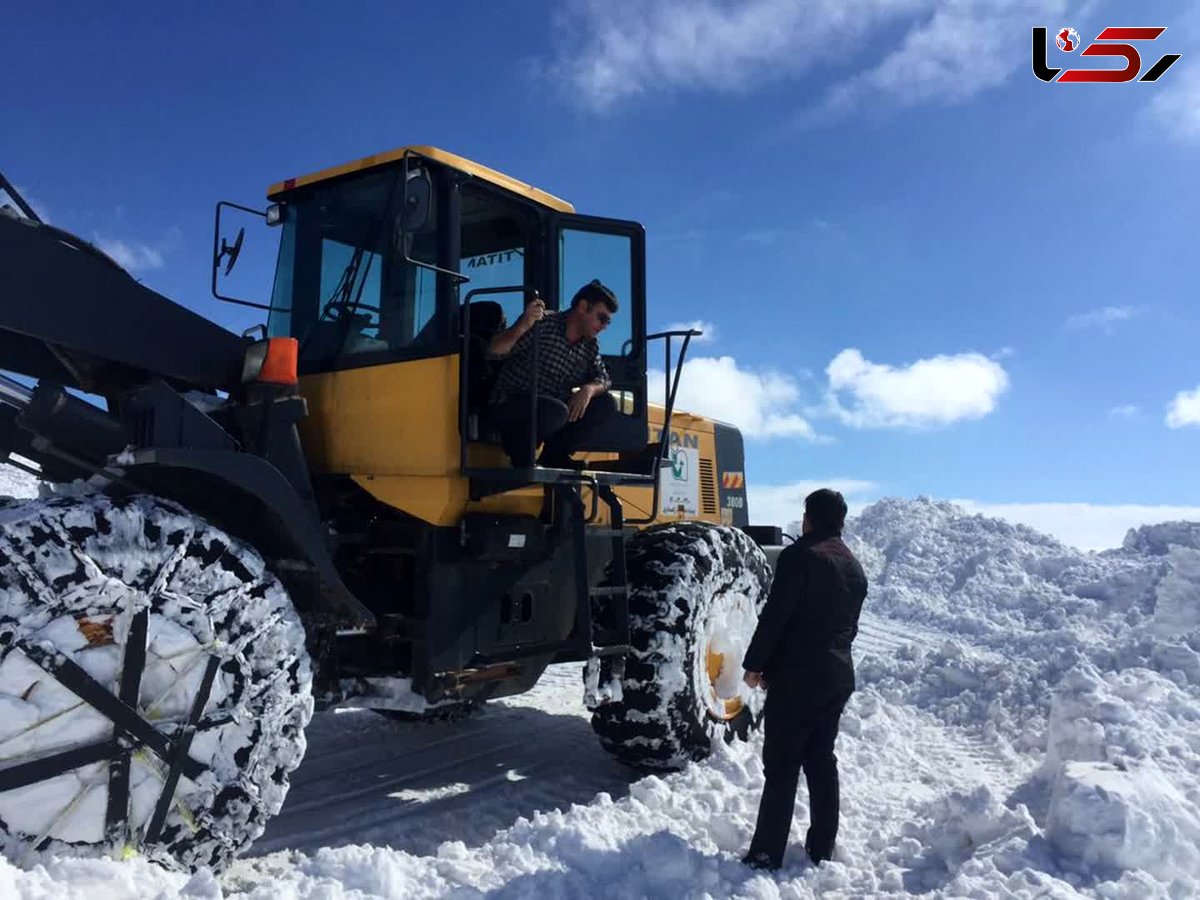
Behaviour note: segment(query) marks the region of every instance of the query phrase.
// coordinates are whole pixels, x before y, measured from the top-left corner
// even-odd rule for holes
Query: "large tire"
[[[627,661],[620,701],[602,705],[593,713],[592,724],[603,746],[619,760],[640,769],[671,770],[708,756],[716,742],[746,736],[761,720],[761,697],[743,688],[741,662],[769,590],[771,571],[764,553],[743,531],[728,527],[688,522],[650,528],[629,540],[627,556],[633,653]]]
[[[143,496],[115,499],[97,494],[16,505],[0,511],[0,851],[17,860],[32,850],[91,856],[142,854],[172,868],[223,867],[261,833],[268,818],[279,811],[306,746],[303,731],[312,714],[311,671],[300,620],[282,586],[251,549],[171,503]],[[122,714],[112,699],[123,695],[136,713]],[[206,703],[197,704],[208,683]]]

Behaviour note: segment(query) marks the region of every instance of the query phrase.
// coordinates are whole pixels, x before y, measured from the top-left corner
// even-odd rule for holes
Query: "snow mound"
[[[1142,870],[1165,882],[1194,876],[1200,869],[1200,818],[1196,803],[1152,766],[1124,769],[1105,763],[1069,762],[1055,781],[1045,836],[1065,858],[1067,863],[1084,872],[1099,869],[1103,871]]]
[[[1180,521],[1142,526],[1136,529],[1130,529],[1123,542],[1122,550],[1149,555],[1161,556],[1167,554],[1172,546],[1180,546],[1200,550],[1200,523],[1194,522]]]
[[[1198,671],[1191,654],[1200,651],[1200,551],[1186,544],[1200,536],[1200,523],[1148,526],[1132,532],[1125,548],[1099,553],[1078,551],[1020,525],[966,513],[951,503],[920,499],[915,501],[885,500],[870,507],[848,524],[848,539],[863,560],[871,580],[870,611],[927,626],[968,641],[973,647],[991,649],[1006,662],[1015,658],[1021,668],[1035,667],[1039,684],[1053,684],[1075,664],[1086,659],[1105,672],[1138,665],[1194,681]],[[996,673],[978,671],[978,661],[968,661],[969,679]]]
[[[926,628],[909,631],[910,639],[892,647],[876,638],[860,657],[860,682],[892,704],[910,704],[998,746],[1041,760],[1002,809],[976,819],[1004,823],[1031,808],[1037,812],[1030,840],[1017,841],[1026,865],[1041,838],[1058,854],[1044,866],[1074,884],[1135,877],[1141,891],[1148,882],[1186,884],[1185,895],[1200,889],[1200,554],[1200,523],[1171,523],[1132,530],[1121,549],[1083,553],[1023,527],[963,512],[952,504],[923,499],[878,502],[848,524],[849,540],[874,577],[866,609]],[[964,843],[979,847],[967,814],[952,805],[938,810],[939,825],[916,836],[924,858],[936,856],[951,868]],[[984,834],[1011,837],[1021,829]]]

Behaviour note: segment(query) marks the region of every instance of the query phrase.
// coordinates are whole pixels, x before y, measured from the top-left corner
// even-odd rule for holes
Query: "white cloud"
[[[1119,307],[1107,306],[1102,308],[1071,316],[1067,321],[1067,327],[1076,330],[1091,328],[1098,328],[1108,333],[1113,333],[1115,323],[1127,321],[1143,313],[1145,308],[1139,307],[1125,306]]]
[[[1068,4],[1062,0],[1035,2],[1031,0],[938,0],[931,14],[914,23],[899,45],[874,66],[836,86],[826,98],[825,110],[838,111],[878,104],[881,99],[905,106],[935,102],[960,103],[983,91],[998,86],[1016,72],[1028,70],[1031,26],[1065,13]]]
[[[1193,65],[1189,67],[1187,57],[1171,66],[1160,82],[1153,85],[1157,89],[1150,103],[1149,110],[1151,117],[1174,138],[1186,142],[1200,142],[1200,69]]]
[[[124,268],[131,272],[160,269],[164,266],[164,260],[161,251],[145,243],[109,239],[97,237],[95,243],[104,252]]]
[[[850,515],[855,515],[879,496],[879,486],[871,481],[836,477],[822,480],[805,480],[779,485],[757,485],[752,480],[747,482],[747,498],[750,520],[753,524],[776,525],[786,528],[803,518],[804,499],[809,493],[820,488],[828,488],[839,491],[846,497]]]
[[[686,0],[575,0],[558,16],[562,42],[555,59],[545,67],[546,73],[582,104],[601,112],[635,96],[664,91],[745,91],[759,84],[794,78],[818,67],[857,65],[860,70],[829,93],[826,109],[857,108],[886,98],[904,105],[934,101],[961,102],[1027,68],[1031,25],[1064,15],[1069,5],[1063,0],[819,0],[807,3],[784,0]],[[908,27],[898,47],[880,46],[879,37],[898,24]]]
[[[1123,418],[1127,419],[1136,417],[1140,412],[1140,408],[1136,405],[1123,405],[1115,407],[1109,410],[1110,417],[1117,418]]]
[[[601,111],[631,97],[664,89],[744,90],[756,84],[783,78],[811,69],[820,62],[840,57],[879,25],[931,6],[936,0],[823,0],[811,4],[781,0],[661,0],[652,4],[639,0],[576,0],[559,18],[565,41],[548,71],[586,105]]]
[[[696,330],[703,333],[699,336],[692,336],[691,345],[699,343],[712,343],[716,341],[718,332],[716,324],[703,320],[694,320],[689,322],[678,322],[667,325],[661,330],[668,331]],[[680,345],[680,339],[672,338],[672,349],[677,352]]]
[[[816,441],[818,437],[810,423],[798,412],[800,393],[794,378],[773,371],[757,372],[741,369],[731,356],[699,357],[685,361],[675,408],[697,414],[711,417],[738,427],[747,438],[799,437]],[[649,372],[650,399],[660,402],[664,395],[665,375],[660,369]]]
[[[181,238],[182,233],[178,227],[171,227],[161,240],[154,243],[111,239],[95,233],[93,240],[97,247],[130,272],[137,272],[161,269],[165,263],[165,255],[177,246]]]
[[[851,348],[840,352],[827,367],[830,405],[834,414],[846,424],[858,428],[925,427],[945,425],[958,421],[981,418],[994,410],[998,397],[1008,388],[1008,375],[1000,364],[978,353],[967,353],[950,356],[940,355],[901,367],[873,363],[865,359],[859,350]]]
[[[1083,550],[1098,550],[1119,547],[1129,529],[1145,525],[1178,520],[1200,521],[1200,507],[1157,505],[1109,505],[1085,503],[985,503],[969,500],[952,500],[970,514],[980,514],[1030,526],[1039,532],[1053,536],[1065,543]]]
[[[1173,429],[1189,426],[1200,426],[1200,384],[1194,390],[1178,392],[1170,405],[1165,419],[1167,426]]]

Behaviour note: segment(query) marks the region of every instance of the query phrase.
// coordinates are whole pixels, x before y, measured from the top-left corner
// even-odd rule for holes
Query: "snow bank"
[[[888,656],[869,652],[860,667],[860,679],[892,703],[910,704],[1005,749],[1040,761],[1025,783],[1015,789],[1006,810],[1035,810],[1035,827],[1023,852],[1029,857],[1043,839],[1055,854],[1040,866],[1086,888],[1113,879],[1191,896],[1200,892],[1200,566],[1200,524],[1170,523],[1131,530],[1120,549],[1083,554],[1023,527],[966,514],[951,504],[924,500],[878,502],[850,524],[851,540],[873,576],[870,609],[928,627],[931,640],[909,642]]]
[[[964,514],[950,503],[882,500],[851,523],[850,538],[873,579],[867,607],[876,613],[925,626],[941,638],[904,647],[894,658],[869,657],[862,673],[895,700],[937,710],[951,723],[991,725],[1007,738],[1025,743],[1044,730],[1053,688],[1077,665],[1087,663],[1104,673],[1144,667],[1194,691],[1200,682],[1200,549],[1170,543],[1167,537],[1200,542],[1200,529],[1183,522],[1131,531],[1122,549],[1084,554],[1021,526]]]
[[[1072,762],[1065,764],[1055,780],[1045,834],[1071,867],[1080,872],[1098,871],[1142,870],[1163,881],[1193,879],[1200,868],[1200,824],[1195,799],[1190,799],[1157,768],[1143,765],[1128,769],[1100,763]]]
[[[1043,770],[1052,785],[1046,835],[1069,861],[1078,866],[1146,871],[1165,881],[1195,876],[1200,870],[1200,773],[1196,765],[1200,744],[1200,713],[1195,694],[1149,670],[1131,669],[1103,675],[1088,665],[1072,670],[1057,689],[1051,709],[1049,743]]]

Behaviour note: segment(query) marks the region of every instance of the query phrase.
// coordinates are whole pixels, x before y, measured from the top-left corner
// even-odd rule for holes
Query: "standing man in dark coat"
[[[764,762],[765,782],[754,836],[743,862],[759,868],[780,868],[791,825],[800,770],[805,772],[809,793],[811,820],[804,847],[814,864],[832,858],[839,820],[839,780],[834,749],[841,713],[855,686],[851,647],[868,584],[863,569],[840,537],[848,507],[840,492],[822,488],[806,496],[802,536],[780,552],[771,591],[743,663],[747,685],[766,688]]]

